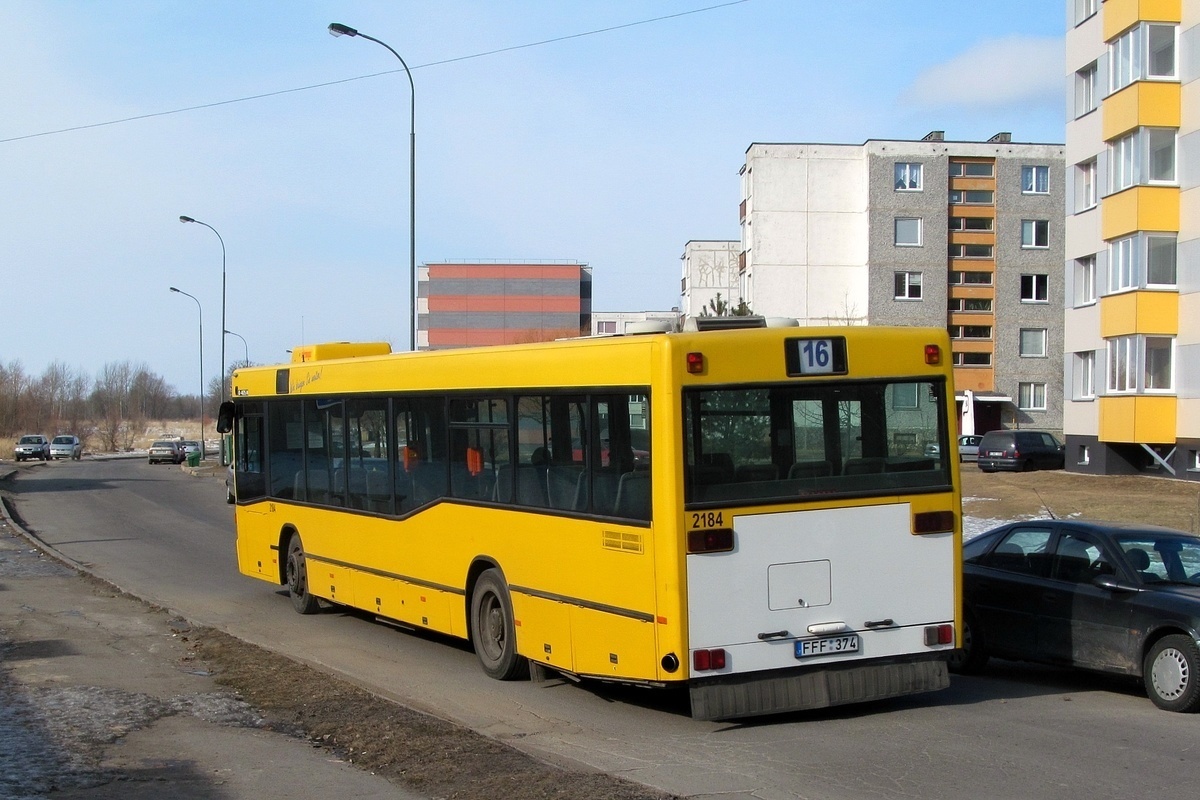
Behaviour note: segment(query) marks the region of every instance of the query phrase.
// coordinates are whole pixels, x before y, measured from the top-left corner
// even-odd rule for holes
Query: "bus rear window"
[[[949,463],[941,444],[946,441],[945,384],[940,380],[921,379],[866,382],[768,386],[693,390],[685,393],[685,504],[791,502],[837,495],[880,494],[951,487]]]

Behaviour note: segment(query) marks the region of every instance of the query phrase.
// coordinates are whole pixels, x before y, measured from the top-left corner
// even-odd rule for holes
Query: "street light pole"
[[[199,357],[200,391],[199,399],[200,413],[200,426],[201,458],[203,458],[205,453],[204,420],[205,390],[203,374],[203,339],[202,308],[199,300],[194,296],[175,287],[170,287],[171,292],[180,294],[192,298],[198,307],[199,323]]]
[[[401,63],[410,83],[410,303],[410,350],[415,351],[417,347],[417,278],[415,254],[415,87],[410,70],[402,57],[385,42],[362,33],[355,29],[339,23],[333,23],[328,26],[330,34],[336,37],[344,35],[366,39],[382,46],[392,53]]]
[[[232,335],[242,340],[245,350],[245,354],[244,365],[248,366],[250,362],[248,356],[248,345],[245,338],[239,334],[235,332],[227,330],[223,330],[225,335]]]
[[[220,242],[222,251],[222,287],[221,291],[222,305],[222,327],[224,331],[226,320],[226,251],[223,239],[217,230],[208,224],[185,215],[181,215],[179,219],[181,223],[192,223],[199,224],[209,229],[216,235]],[[220,401],[222,402],[226,399],[225,382],[226,367],[225,358],[225,338],[224,333],[221,338],[221,378]]]

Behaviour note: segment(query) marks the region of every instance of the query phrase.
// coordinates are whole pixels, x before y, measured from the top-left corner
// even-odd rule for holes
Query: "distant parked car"
[[[998,430],[985,433],[979,444],[977,465],[981,471],[990,472],[999,470],[1024,471],[1039,469],[1060,469],[1064,467],[1065,455],[1065,446],[1049,433],[1031,430]]]
[[[18,462],[28,459],[40,459],[44,461],[50,459],[50,440],[42,435],[25,435],[20,438],[14,450],[14,458]]]
[[[963,435],[958,437],[958,450],[960,462],[974,462],[978,460],[979,446],[983,437],[979,435]]]
[[[79,460],[82,453],[82,445],[78,437],[73,435],[58,435],[53,438],[50,445],[50,456],[54,459],[65,458],[73,460]]]
[[[148,452],[148,464],[165,463],[181,464],[185,457],[179,442],[174,440],[160,440],[153,443]]]
[[[185,460],[187,455],[194,452],[201,453],[202,458],[203,456],[201,446],[199,442],[194,440],[183,440],[180,444],[184,454]]]
[[[1185,712],[1200,710],[1200,540],[1195,534],[1150,526],[1070,520],[1033,520],[1007,524],[972,539],[963,547],[963,593],[965,622],[962,646],[950,660],[950,670],[969,674],[981,670],[990,656],[1087,669],[1141,678],[1151,701],[1163,710]]]

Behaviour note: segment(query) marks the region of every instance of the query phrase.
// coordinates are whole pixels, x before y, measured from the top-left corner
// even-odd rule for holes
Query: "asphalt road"
[[[736,798],[992,797],[1023,798],[1193,796],[1200,771],[1198,716],[1170,714],[1154,709],[1135,682],[999,662],[980,678],[955,678],[951,688],[938,694],[739,723],[711,723],[691,721],[678,698],[661,693],[555,681],[502,683],[485,678],[469,649],[457,642],[399,631],[362,617],[332,611],[312,618],[295,615],[285,595],[272,586],[236,573],[232,513],[219,480],[193,478],[174,467],[122,460],[55,463],[24,473],[15,485],[18,512],[43,540],[114,584],[191,620],[331,670],[379,694],[475,728],[549,760],[576,762],[685,796]]]

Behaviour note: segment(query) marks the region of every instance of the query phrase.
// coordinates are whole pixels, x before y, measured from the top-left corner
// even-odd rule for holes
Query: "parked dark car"
[[[1037,469],[1060,469],[1064,467],[1065,455],[1065,446],[1049,433],[1031,430],[998,430],[985,433],[979,443],[977,461],[978,468],[986,473],[999,470],[1026,471]]]
[[[1200,536],[1164,528],[1071,520],[1039,520],[1007,524],[973,539],[964,546],[963,580],[965,625],[962,648],[951,657],[951,670],[968,674],[982,669],[990,656],[1044,663],[1140,677],[1153,704],[1168,711],[1200,711]]]

